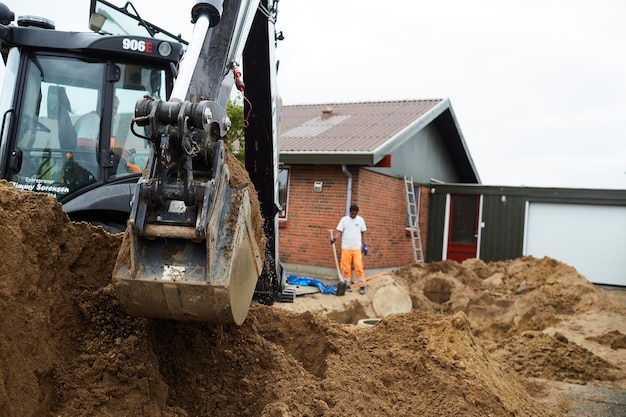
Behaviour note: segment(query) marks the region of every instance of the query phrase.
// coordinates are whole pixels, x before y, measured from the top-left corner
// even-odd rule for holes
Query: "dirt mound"
[[[532,331],[527,331],[518,336],[514,336],[499,344],[498,348],[492,352],[495,358],[506,364],[515,371],[525,376],[548,379],[558,381],[583,384],[594,380],[603,381],[614,381],[617,377],[617,367],[613,365],[584,348],[571,342],[560,333],[553,335]]]
[[[314,294],[289,305],[253,306],[242,327],[131,318],[120,310],[110,281],[121,239],[93,226],[70,222],[54,199],[38,194],[14,190],[7,182],[0,182],[0,240],[6,256],[0,267],[0,415],[15,416],[247,416],[384,416],[393,415],[536,416],[565,415],[565,404],[559,397],[546,401],[551,392],[527,376],[577,381],[596,381],[600,372],[608,377],[599,382],[618,386],[626,380],[619,358],[625,356],[619,340],[624,333],[624,310],[568,267],[553,260],[525,259],[490,265],[481,263],[414,265],[371,281],[366,298],[356,293],[341,297]],[[362,328],[349,323],[372,314],[371,299],[377,286],[392,282],[410,293],[415,310],[405,314],[391,314],[372,327]],[[599,309],[623,327],[594,326],[594,331],[573,333],[580,323],[566,318],[581,314],[592,324]],[[570,357],[571,363],[548,363],[547,345],[555,355]],[[581,345],[606,348],[604,359]],[[542,374],[540,364],[555,371]],[[558,330],[553,326],[565,324],[570,327]],[[614,349],[608,337],[618,340]],[[584,371],[571,373],[574,365]]]
[[[593,341],[597,342],[601,344],[610,346],[613,350],[622,349],[626,349],[626,336],[620,332],[616,330],[601,335],[592,337],[588,337],[587,340]]]
[[[391,285],[401,286],[411,297],[413,309],[438,314],[449,315],[461,312],[467,316],[472,333],[493,357],[503,362],[504,367],[515,370],[521,375],[558,381],[593,384],[626,390],[626,353],[623,349],[626,311],[626,297],[618,298],[610,297],[610,293],[594,286],[573,268],[555,259],[525,257],[515,260],[487,264],[474,258],[461,264],[449,261],[410,265],[395,271],[389,276],[376,277],[369,282],[368,298],[349,295],[346,299],[327,300],[317,294],[295,306],[280,306],[298,311],[319,311],[341,322],[356,323],[355,319],[376,316],[369,304],[380,290]]]
[[[488,339],[499,341],[528,330],[543,330],[567,317],[593,311],[623,315],[626,311],[624,306],[609,299],[604,291],[598,289],[571,267],[551,258],[536,259],[531,257],[525,257],[511,261],[487,264],[474,258],[461,264],[454,262],[440,262],[407,266],[394,272],[394,279],[412,295],[414,308],[444,313],[463,311],[469,316],[475,334]]]
[[[522,375],[574,383],[589,383],[626,389],[625,370],[626,352],[604,352],[601,345],[621,346],[624,340],[618,329],[624,330],[625,305],[623,301],[612,299],[607,292],[594,286],[570,266],[550,258],[536,259],[529,256],[510,261],[487,264],[475,258],[462,263],[444,262],[408,266],[394,273],[395,280],[412,294],[415,308],[446,313],[465,312],[471,324],[472,331],[495,357]]]

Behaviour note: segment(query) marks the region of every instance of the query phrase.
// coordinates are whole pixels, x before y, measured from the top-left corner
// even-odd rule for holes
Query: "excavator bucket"
[[[264,248],[264,237],[258,235],[260,213],[254,190],[249,184],[235,185],[227,165],[223,165],[220,178],[205,190],[202,207],[207,207],[206,233],[198,233],[197,228],[181,225],[148,224],[140,233],[131,225],[126,230],[113,274],[113,282],[119,303],[125,312],[133,316],[171,319],[189,321],[243,323],[251,304],[257,280],[262,273]],[[199,219],[204,215],[174,200],[163,212],[171,213],[184,211],[197,214]],[[135,194],[142,201],[145,196]]]

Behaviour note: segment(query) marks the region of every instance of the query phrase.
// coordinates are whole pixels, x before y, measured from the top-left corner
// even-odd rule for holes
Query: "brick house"
[[[316,276],[336,276],[335,262],[329,241],[331,232],[351,204],[358,204],[367,226],[366,239],[370,253],[365,259],[366,273],[396,268],[409,264],[422,257],[427,248],[429,187],[431,182],[481,184],[448,98],[428,100],[416,100],[283,106],[280,145],[280,161],[285,167],[280,173],[279,192],[282,208],[279,224],[279,255],[289,274]],[[417,254],[412,244],[415,240],[408,228],[407,188],[405,178],[414,185],[422,252]]]

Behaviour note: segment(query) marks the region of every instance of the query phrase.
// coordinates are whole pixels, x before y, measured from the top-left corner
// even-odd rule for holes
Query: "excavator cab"
[[[146,165],[150,151],[149,144],[130,130],[136,101],[145,95],[165,100],[172,91],[178,62],[187,43],[173,36],[150,37],[149,31],[118,35],[98,33],[57,31],[52,21],[42,17],[20,16],[14,26],[14,14],[4,5],[0,3],[0,51],[5,64],[4,79],[0,101],[0,178],[10,181],[16,188],[45,193],[57,198],[70,218],[75,221],[87,221],[101,226],[113,233],[125,231],[134,186]],[[101,8],[99,0],[93,3],[93,8]],[[109,19],[114,20],[113,12],[109,12]]]

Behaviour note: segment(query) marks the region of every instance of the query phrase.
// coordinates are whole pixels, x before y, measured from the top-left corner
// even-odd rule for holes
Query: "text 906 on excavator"
[[[7,67],[0,107],[3,116],[0,150],[0,174],[19,188],[55,195],[71,219],[99,224],[112,232],[125,231],[113,278],[119,303],[128,314],[144,317],[242,323],[254,298],[264,303],[293,300],[293,294],[285,293],[285,276],[278,258],[277,196],[279,99],[276,90],[275,33],[276,1],[196,1],[190,11],[194,30],[189,43],[141,19],[137,14],[102,0],[91,0],[90,28],[97,33],[59,32],[49,20],[30,16],[18,18],[18,26],[12,25],[13,13],[0,3],[0,48]],[[235,85],[245,96],[245,165],[240,167],[224,146],[230,124],[225,109]],[[125,20],[135,22],[129,26],[146,33],[115,35],[112,29],[122,27]]]

